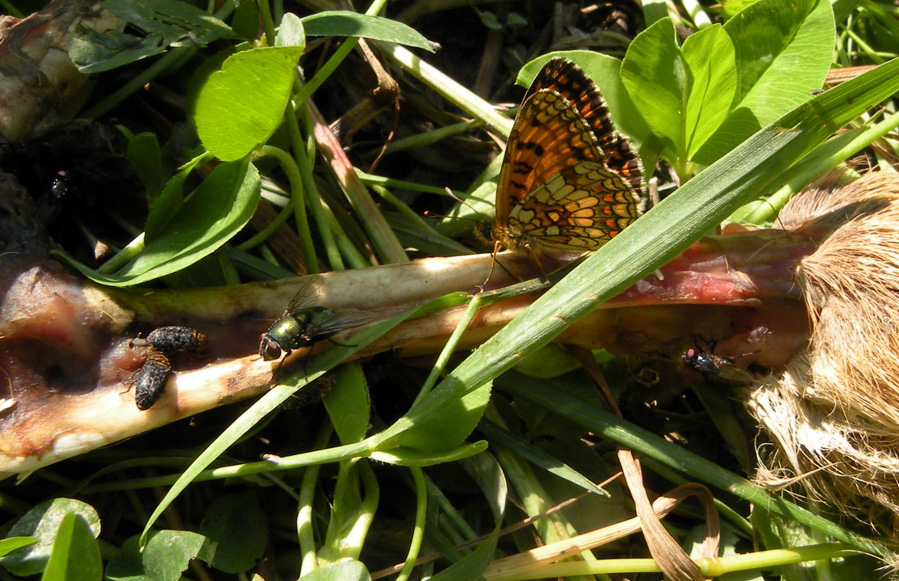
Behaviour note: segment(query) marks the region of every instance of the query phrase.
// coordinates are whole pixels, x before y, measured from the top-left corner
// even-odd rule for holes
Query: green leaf
[[[63,253],[55,252],[54,256],[64,260],[96,282],[112,286],[131,286],[152,280],[179,271],[209,255],[224,244],[244,227],[251,217],[258,202],[260,190],[260,180],[258,172],[254,166],[246,161],[220,164],[187,200],[178,213],[159,229],[159,235],[147,241],[142,252],[113,275],[100,273],[81,264]]]
[[[29,547],[10,554],[0,559],[0,564],[12,574],[22,577],[42,573],[51,554],[57,533],[64,518],[71,514],[80,516],[90,529],[94,538],[100,533],[100,522],[96,511],[90,506],[78,500],[59,498],[51,501],[47,501],[39,504],[17,519],[7,533],[8,537],[25,536],[36,538],[39,542]]]
[[[727,21],[734,17],[741,11],[758,2],[760,0],[729,0],[721,2],[721,9],[722,7],[721,15],[724,20]]]
[[[664,143],[663,154],[670,162],[685,159],[686,139],[684,122],[688,87],[690,82],[690,73],[677,42],[673,23],[667,18],[657,22],[637,36],[632,43],[622,63],[621,72],[622,82],[651,131]]]
[[[231,29],[223,22],[193,5],[179,0],[142,0],[138,3],[122,0],[105,0],[104,7],[127,22],[145,33],[158,35],[164,39],[166,44],[172,44],[180,40],[190,38],[189,44],[205,44],[231,34]]]
[[[365,566],[360,562],[356,560],[345,560],[315,570],[302,577],[303,581],[370,581],[371,577]]]
[[[779,116],[775,111],[784,111],[807,99],[809,90],[820,88],[829,69],[835,38],[833,16],[828,3],[817,0],[762,0],[747,8],[724,26],[734,42],[739,76],[739,99],[742,104],[755,103],[760,106],[759,110],[767,114],[759,119],[764,123]]]
[[[11,537],[0,540],[0,557],[7,555],[21,548],[31,546],[39,542],[39,540],[35,538],[27,536],[21,536],[19,537]]]
[[[527,19],[523,16],[515,12],[510,12],[506,18],[506,27],[511,28],[509,29],[520,28],[526,26],[529,24]]]
[[[182,573],[187,570],[190,561],[198,557],[202,548],[207,541],[202,535],[187,531],[162,530],[151,533],[145,550],[141,552],[139,546],[139,536],[134,536],[126,540],[119,555],[112,559],[107,567],[106,576],[109,581],[178,581],[183,578]]]
[[[301,19],[292,13],[285,13],[278,28],[275,45],[278,46],[292,46],[305,48],[306,44],[305,30]],[[255,6],[255,2],[250,4]]]
[[[248,491],[242,494],[226,495],[214,499],[208,507],[200,531],[210,542],[205,544],[201,553],[201,558],[215,568],[226,573],[238,574],[248,570],[255,566],[257,561],[263,557],[268,540],[268,523],[266,515],[262,510],[253,491]]]
[[[446,451],[454,449],[460,446],[477,425],[489,400],[492,384],[488,382],[459,399],[441,408],[435,416],[405,433],[395,444],[408,448],[425,451]]]
[[[370,421],[370,399],[366,379],[361,367],[358,363],[351,363],[342,366],[335,371],[335,386],[324,395],[322,399],[334,427],[342,444],[347,444],[361,441],[365,437]]]
[[[110,30],[101,33],[87,27],[79,22],[76,26],[68,47],[69,56],[76,68],[83,74],[92,74],[114,69],[139,60],[165,52],[162,38],[154,35],[143,38]]]
[[[145,235],[152,240],[162,234],[163,229],[184,205],[184,185],[188,177],[201,159],[196,158],[183,166],[167,182],[157,198],[151,206],[145,226]]]
[[[139,133],[128,137],[128,145],[127,156],[130,165],[141,181],[146,191],[147,197],[151,204],[156,201],[162,190],[163,169],[161,149],[156,135],[148,132]]]
[[[693,157],[693,161],[705,165],[712,163],[749,136],[799,104],[808,100],[813,91],[820,89],[829,69],[834,47],[835,35],[833,14],[828,2],[815,0],[763,0],[745,9],[723,27],[734,43],[738,78],[738,92],[732,112],[718,130]]]
[[[685,159],[689,160],[702,144],[717,130],[728,114],[737,90],[737,76],[735,60],[735,50],[731,40],[721,25],[714,25],[698,32],[687,38],[682,47],[682,54],[690,73],[690,82],[686,105],[685,119],[686,145]]]
[[[234,14],[231,20],[231,28],[238,37],[251,42],[255,40],[259,35],[259,15],[258,4],[255,2],[238,2]]]
[[[496,15],[496,14],[490,11],[486,11],[481,13],[480,18],[483,25],[487,28],[491,30],[498,31],[502,29],[502,25]]]
[[[434,45],[419,33],[410,27],[397,21],[386,18],[361,14],[349,11],[324,11],[306,17],[302,19],[307,36],[338,36],[359,37],[389,42],[424,49],[435,53]]]
[[[103,570],[99,547],[90,526],[81,515],[74,513],[68,513],[62,520],[58,529],[47,564],[42,577],[42,581],[88,581],[102,579]]]
[[[198,134],[204,146],[222,161],[234,161],[242,158],[267,141],[281,123],[296,77],[295,67],[302,52],[302,47],[290,46],[254,49],[234,54],[224,61],[221,69],[210,76],[198,95],[195,118]]]

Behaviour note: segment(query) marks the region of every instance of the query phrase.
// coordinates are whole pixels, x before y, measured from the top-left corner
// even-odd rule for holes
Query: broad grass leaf
[[[307,36],[339,36],[358,37],[389,42],[424,49],[434,53],[434,45],[414,29],[400,22],[382,17],[372,16],[349,11],[324,11],[301,19]]]

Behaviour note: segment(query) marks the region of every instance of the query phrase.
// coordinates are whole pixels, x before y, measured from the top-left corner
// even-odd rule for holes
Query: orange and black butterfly
[[[497,186],[494,240],[504,248],[556,249],[574,251],[591,251],[600,247],[636,219],[641,214],[643,202],[642,166],[627,141],[614,130],[604,102],[596,86],[577,65],[563,58],[553,58],[543,67],[527,92],[513,124]]]

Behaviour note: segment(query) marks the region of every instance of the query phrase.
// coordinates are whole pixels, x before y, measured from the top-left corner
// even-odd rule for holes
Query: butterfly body
[[[565,59],[556,58],[548,62],[536,77],[520,108],[511,132],[497,186],[497,215],[492,238],[503,247],[513,249],[525,247],[535,250],[551,249],[580,252],[597,249],[637,218],[642,210],[642,167],[626,140],[615,132],[598,89],[575,64]]]

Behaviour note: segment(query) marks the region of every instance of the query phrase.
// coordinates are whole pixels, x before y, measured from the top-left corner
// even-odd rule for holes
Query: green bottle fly
[[[261,335],[260,354],[264,360],[271,361],[290,354],[291,350],[310,346],[320,341],[329,339],[338,332],[365,324],[373,320],[374,316],[368,312],[352,309],[344,310],[338,313],[327,307],[312,305],[318,298],[318,294],[315,290],[316,282],[304,283],[281,317],[266,332]]]

